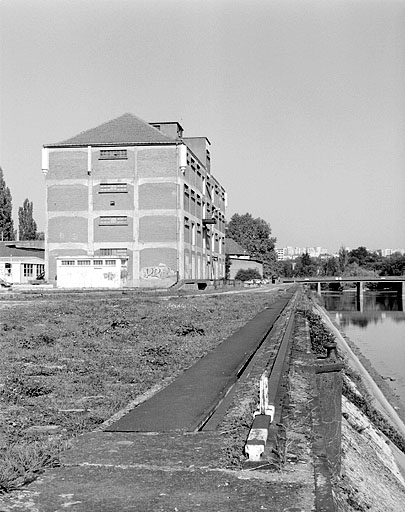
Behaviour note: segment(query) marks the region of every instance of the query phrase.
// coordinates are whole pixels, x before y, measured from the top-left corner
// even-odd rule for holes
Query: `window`
[[[128,191],[127,187],[127,183],[100,183],[99,193],[127,193]]]
[[[116,265],[116,260],[105,260],[105,265],[114,266]]]
[[[209,180],[207,180],[205,190],[206,195],[208,195],[211,200],[212,198],[212,193],[211,184]]]
[[[191,213],[195,216],[196,214],[196,198],[195,193],[192,189],[191,192],[191,202],[189,208],[190,208],[189,211]]]
[[[220,240],[218,234],[215,234],[214,247],[214,251],[218,253],[220,252],[219,249]]]
[[[128,225],[128,220],[127,216],[101,216],[99,219],[99,226],[109,226],[114,225],[112,226],[123,225]]]
[[[194,223],[192,223],[191,228],[192,229],[191,234],[191,243],[192,245],[196,245],[196,224]]]
[[[103,260],[94,260],[93,263],[95,266],[101,266],[103,264]]]
[[[127,150],[125,149],[122,149],[118,150],[100,150],[99,160],[110,160],[123,159],[127,159]]]
[[[191,243],[190,228],[189,226],[185,225],[184,228],[184,241],[186,244],[190,244]]]
[[[64,260],[61,262],[62,266],[75,265],[75,260]]]
[[[33,264],[23,264],[23,273],[24,277],[33,277]]]
[[[125,248],[101,248],[100,251],[100,255],[103,256],[116,256],[120,258],[124,258],[127,257],[127,249]]]
[[[81,266],[90,265],[91,263],[91,261],[89,260],[78,260],[77,263],[77,265]]]
[[[201,224],[197,223],[196,227],[197,233],[197,245],[198,247],[202,247],[202,229]]]
[[[190,194],[189,187],[186,185],[184,185],[184,202],[183,200],[184,206],[184,210],[188,212],[190,211]]]
[[[224,232],[224,217],[220,212],[218,215],[218,220],[217,229],[222,232]]]
[[[195,212],[196,217],[201,218],[202,216],[202,205],[201,196],[199,195],[197,195],[197,199],[196,214]]]
[[[219,245],[219,254],[223,254],[224,249],[225,245],[224,238],[221,237]]]

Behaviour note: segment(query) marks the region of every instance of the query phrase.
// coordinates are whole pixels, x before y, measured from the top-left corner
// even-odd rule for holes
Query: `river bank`
[[[405,313],[402,309],[402,305],[395,293],[381,292],[366,292],[364,296],[364,304],[360,312],[356,300],[356,293],[344,293],[322,292],[321,296],[316,295],[312,296],[327,312],[332,322],[342,335],[352,350],[357,356],[398,413],[403,421],[405,417],[405,379],[403,370],[405,362],[405,349],[404,345],[405,333]]]
[[[405,426],[404,422],[405,416],[404,405],[400,402],[399,398],[375,369],[370,362],[361,352],[355,344],[340,328],[332,319],[326,310],[318,304],[315,304],[316,309],[326,324],[335,336],[338,344],[338,348],[347,356],[350,367],[359,373],[366,388],[375,403],[373,404],[384,416],[388,418],[401,434],[405,438]]]
[[[341,473],[334,485],[339,512],[398,512],[404,510],[405,502],[405,465],[404,442],[405,426],[396,409],[397,398],[371,364],[331,319],[326,310],[318,304],[316,297],[312,297],[311,305],[314,311],[309,316],[311,339],[315,353],[325,342],[336,341],[339,354],[344,363],[344,391],[342,400],[341,449]]]

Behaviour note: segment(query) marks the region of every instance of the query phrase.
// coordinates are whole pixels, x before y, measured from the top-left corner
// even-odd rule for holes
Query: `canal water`
[[[342,292],[322,292],[323,305],[333,319],[360,350],[365,357],[369,359],[374,368],[386,381],[405,407],[405,313],[403,309],[403,300],[394,292],[378,292],[366,291],[360,309],[355,289]]]

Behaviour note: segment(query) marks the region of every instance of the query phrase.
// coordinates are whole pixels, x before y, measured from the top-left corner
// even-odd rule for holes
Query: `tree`
[[[279,270],[280,274],[287,278],[289,278],[293,277],[293,263],[289,260],[285,260],[281,262],[279,262]]]
[[[378,273],[372,270],[371,270],[359,265],[356,261],[352,261],[354,262],[348,264],[346,267],[345,272],[345,276],[354,276],[369,277],[373,278],[378,277]]]
[[[325,276],[336,276],[339,270],[339,265],[338,260],[334,257],[330,257],[326,260],[323,260],[321,263],[322,274]]]
[[[257,269],[247,268],[249,269],[240,269],[235,276],[235,280],[246,281],[254,279],[262,279],[262,277]]]
[[[370,270],[376,270],[380,265],[381,261],[381,257],[375,252],[371,252],[367,250],[365,246],[361,246],[349,252],[348,257],[349,255],[349,263],[357,263],[361,267],[366,268]]]
[[[13,221],[12,216],[12,199],[10,191],[5,182],[2,169],[0,166],[0,240],[4,240],[6,241],[13,240],[15,236]]]
[[[351,250],[348,254],[349,259],[348,263],[356,263],[360,266],[363,266],[369,254],[365,246],[360,246],[356,249]]]
[[[308,253],[304,253],[303,255],[298,258],[296,264],[294,272],[295,275],[300,277],[313,276],[317,274],[317,266],[315,262],[311,258]]]
[[[339,250],[338,258],[339,266],[339,270],[342,275],[345,271],[346,267],[348,264],[348,252],[345,247],[342,246]]]
[[[33,218],[33,203],[26,199],[24,200],[23,206],[19,208],[18,212],[19,222],[19,240],[33,240],[37,239],[37,226]]]
[[[380,271],[380,275],[384,276],[389,275],[398,276],[405,275],[405,255],[401,255],[400,253],[395,253],[394,255],[384,258],[381,267]]]
[[[248,252],[251,257],[261,260],[263,263],[263,271],[264,277],[271,277],[277,267],[277,257],[274,249],[277,238],[271,238],[271,225],[261,218],[254,218],[249,212],[243,215],[234,214],[227,225],[226,230],[226,236],[233,239],[243,247]]]

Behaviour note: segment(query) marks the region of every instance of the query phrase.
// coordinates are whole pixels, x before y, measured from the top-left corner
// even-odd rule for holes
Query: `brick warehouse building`
[[[43,145],[42,166],[46,183],[47,205],[45,247],[46,274],[48,281],[62,287],[168,287],[183,279],[222,279],[225,274],[225,190],[211,174],[209,149],[210,143],[206,137],[183,138],[183,128],[176,122],[148,123],[131,114],[126,114],[62,142]]]

